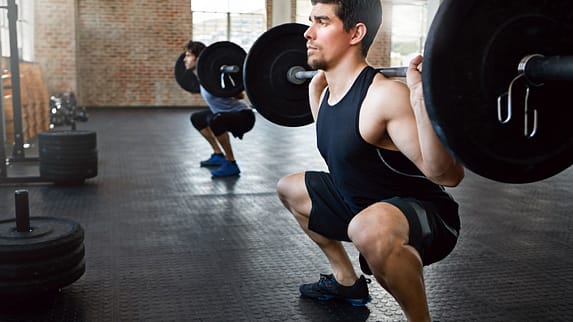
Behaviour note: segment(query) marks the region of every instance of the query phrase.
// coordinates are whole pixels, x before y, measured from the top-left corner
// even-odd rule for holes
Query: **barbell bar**
[[[238,95],[244,90],[243,77],[243,66],[247,53],[237,44],[227,41],[220,41],[212,44],[204,49],[199,56],[197,60],[197,74],[198,80],[196,80],[192,72],[186,70],[184,62],[185,53],[180,54],[175,65],[175,77],[179,85],[184,89],[195,94],[199,91],[196,82],[197,81],[209,92],[213,95],[219,97],[233,97]],[[292,69],[284,75],[292,84],[299,85],[303,84],[315,75],[316,71],[310,70],[302,66],[292,66]],[[389,77],[405,77],[406,67],[389,67],[385,68],[380,68],[379,71]]]
[[[288,81],[294,84],[303,84],[307,79],[311,79],[317,74],[317,70],[306,70],[300,66],[292,66],[287,72],[286,76]],[[406,77],[407,67],[383,67],[381,68],[376,68],[377,71],[381,73],[387,77]]]
[[[286,75],[288,81],[294,84],[302,84],[307,80],[312,78],[316,75],[318,71],[314,70],[306,70],[300,66],[292,66],[288,71]],[[406,77],[407,67],[384,67],[380,68],[376,68],[376,70],[387,77]],[[221,73],[237,73],[240,67],[236,66],[229,66],[225,65],[220,67]]]
[[[549,80],[573,80],[573,56],[552,56],[548,57],[538,54],[526,55],[517,66],[518,73],[523,75],[527,80],[534,84]],[[299,85],[304,83],[316,75],[317,70],[307,70],[301,66],[291,66],[285,75],[289,82]],[[375,69],[387,77],[406,77],[407,67],[380,67]],[[227,74],[239,74],[242,69],[240,65],[231,65],[223,64],[218,68],[222,78]],[[207,82],[203,84],[210,91],[220,94],[220,91],[228,88],[225,82],[221,82],[219,87],[213,89],[214,82]],[[242,87],[241,81],[235,82],[232,78],[233,88],[232,94],[224,93],[222,97],[235,96]],[[230,46],[237,47],[235,44],[223,46],[218,42],[214,48],[220,46],[225,50]],[[203,75],[202,79],[210,79],[211,71],[205,71],[210,74]],[[226,52],[226,57],[234,54]],[[208,61],[205,57],[202,61]],[[187,90],[187,86],[182,87]],[[202,71],[208,69],[201,69]]]
[[[524,57],[518,65],[517,69],[519,74],[523,74],[527,79],[535,83],[541,83],[548,80],[554,80],[569,81],[573,80],[573,56],[551,56],[547,57],[540,54],[532,54]]]
[[[573,80],[573,56],[552,56],[548,57],[538,54],[526,55],[517,66],[517,71],[533,84],[549,80]],[[317,70],[307,70],[300,66],[292,66],[287,72],[286,76],[288,81],[294,84],[303,84],[307,79],[311,79],[317,74]],[[406,77],[407,67],[380,67],[375,69],[387,77]],[[219,69],[221,74],[235,74],[240,72],[241,68],[237,65],[221,65]],[[226,87],[223,83],[222,88]]]

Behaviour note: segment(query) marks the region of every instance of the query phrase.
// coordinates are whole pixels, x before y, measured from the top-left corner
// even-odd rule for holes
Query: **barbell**
[[[245,50],[238,45],[228,41],[221,41],[212,44],[204,49],[197,58],[196,71],[197,69],[197,77],[191,70],[187,70],[184,62],[185,52],[181,53],[176,61],[174,71],[174,75],[177,82],[183,89],[192,93],[199,93],[199,82],[208,91],[213,95],[219,97],[235,97],[244,91],[243,80],[243,66],[246,55]]]
[[[501,2],[493,0],[444,0],[440,6],[432,22],[425,45],[423,81],[426,106],[435,131],[446,147],[470,170],[489,179],[510,183],[527,183],[551,177],[569,167],[573,162],[573,135],[568,131],[573,114],[573,108],[565,106],[570,100],[567,94],[573,86],[573,2],[566,0],[553,1],[519,0]],[[219,86],[229,86],[221,81],[207,82],[208,78],[223,79],[225,75],[237,75],[236,67],[242,66],[242,84],[252,104],[262,116],[274,123],[286,126],[303,126],[313,121],[308,98],[308,81],[316,73],[307,66],[306,41],[303,35],[307,25],[291,23],[271,28],[257,39],[246,56],[243,65],[223,60],[198,78],[208,91],[209,83]],[[378,68],[387,77],[405,77],[406,67]],[[198,65],[210,60],[206,57],[199,59]]]

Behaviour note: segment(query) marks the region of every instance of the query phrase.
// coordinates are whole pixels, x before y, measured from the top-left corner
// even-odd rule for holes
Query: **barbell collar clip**
[[[509,92],[506,92],[497,97],[497,102],[498,120],[501,124],[505,124],[509,122],[511,120],[512,116],[512,112],[511,105],[508,100],[509,98]],[[505,119],[503,116],[503,106],[507,107],[506,108]],[[506,101],[507,100],[506,104],[503,103],[504,97]]]
[[[530,95],[530,88],[528,85],[526,88],[525,104],[524,111],[524,136],[529,139],[533,138],[536,135],[538,127],[538,114],[537,109],[530,109],[529,103]],[[530,127],[530,116],[529,118],[530,111],[533,111],[533,122]],[[531,132],[530,130],[531,127]]]
[[[235,80],[230,75],[225,73],[221,73],[220,78],[220,85],[222,89],[226,89],[227,87],[225,80],[225,78],[226,76],[229,80],[231,84],[231,88],[233,88],[237,87]]]

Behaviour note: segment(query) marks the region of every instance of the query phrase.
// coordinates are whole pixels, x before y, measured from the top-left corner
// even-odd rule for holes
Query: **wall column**
[[[291,1],[279,0],[272,0],[272,6],[271,25],[274,26],[280,25],[280,24],[292,22],[291,17],[292,16],[291,11],[292,7],[291,5]]]

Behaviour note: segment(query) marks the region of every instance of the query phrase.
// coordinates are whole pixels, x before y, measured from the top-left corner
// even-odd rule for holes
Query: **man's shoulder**
[[[381,87],[386,90],[393,91],[404,91],[404,90],[408,91],[408,89],[405,78],[390,78],[383,75],[382,73],[378,72],[375,76],[371,86]]]
[[[409,104],[409,95],[410,93],[408,88],[404,81],[394,78],[388,78],[382,75],[376,75],[368,91],[366,99],[367,102],[377,105],[392,106],[394,105],[401,106],[405,104]]]

